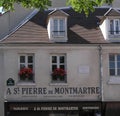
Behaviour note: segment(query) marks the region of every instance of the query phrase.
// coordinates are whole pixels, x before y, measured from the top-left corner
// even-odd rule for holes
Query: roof
[[[62,10],[60,9],[56,9],[54,10],[47,15],[52,16],[65,16],[63,17],[68,16],[70,16]]]
[[[110,8],[105,14],[104,16],[120,16],[120,11],[116,9],[112,8]]]
[[[65,8],[67,9],[63,9],[59,10],[63,12],[60,13],[68,14],[68,41],[64,43],[69,44],[88,44],[103,43],[107,43],[104,38],[100,29],[99,28],[99,24],[101,20],[104,15],[109,9],[110,8],[96,8],[95,11],[96,12],[90,13],[88,17],[86,17],[84,13],[79,13],[75,12],[72,8]],[[47,43],[51,43],[48,38],[47,25],[48,15],[54,14],[56,12],[52,10],[48,10],[46,11],[40,11],[27,22],[5,39],[2,40],[1,43],[41,43],[45,44]]]

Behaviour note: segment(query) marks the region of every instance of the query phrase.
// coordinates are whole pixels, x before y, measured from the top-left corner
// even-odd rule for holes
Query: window
[[[52,55],[51,58],[51,66],[52,78],[52,82],[66,82],[66,64],[65,66],[66,60],[66,56],[63,54],[58,54],[56,55]]]
[[[110,76],[120,76],[120,54],[110,54],[109,57],[109,70]]]
[[[56,19],[53,19],[53,36],[65,36],[65,19],[61,18],[61,19],[54,18]]]
[[[117,34],[115,35],[120,34],[120,26],[119,28],[120,24],[120,20],[118,19],[113,19],[115,20],[110,20],[110,34]]]
[[[33,77],[35,76],[33,76],[34,66],[34,55],[32,54],[21,54],[19,57],[19,80],[24,81],[33,81]]]

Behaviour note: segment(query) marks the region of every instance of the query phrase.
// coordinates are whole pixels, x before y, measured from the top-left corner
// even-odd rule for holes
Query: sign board
[[[10,77],[7,81],[7,86],[14,86],[15,84],[14,80],[11,78]]]
[[[43,103],[36,102],[38,103],[34,102],[30,103],[29,101],[29,103],[23,102],[25,103],[20,102],[22,103],[16,102],[18,103],[10,103],[8,109],[9,107],[9,111],[72,111],[87,110],[100,110],[101,107],[99,106],[102,104],[95,102],[92,103],[88,102],[76,102],[78,103],[74,102],[66,102],[68,103],[64,102],[56,103],[54,101],[53,103],[47,102],[48,103],[42,102]]]

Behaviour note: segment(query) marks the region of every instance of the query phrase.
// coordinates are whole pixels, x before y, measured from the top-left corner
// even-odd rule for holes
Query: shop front
[[[118,101],[115,102],[113,101],[109,102],[103,102],[103,116],[120,116],[120,102]]]
[[[101,102],[5,102],[5,114],[6,112],[5,116],[101,116]]]

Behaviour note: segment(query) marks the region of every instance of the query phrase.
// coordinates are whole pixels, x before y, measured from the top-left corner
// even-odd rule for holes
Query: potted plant
[[[20,68],[19,74],[20,80],[32,80],[33,78],[33,70],[30,68],[22,68],[21,70]]]
[[[64,69],[60,68],[57,68],[53,70],[52,75],[52,79],[55,80],[64,80],[66,75],[66,71]]]

